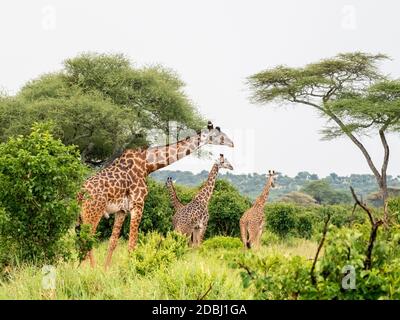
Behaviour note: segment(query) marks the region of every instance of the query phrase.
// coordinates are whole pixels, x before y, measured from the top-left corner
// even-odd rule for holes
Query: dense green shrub
[[[276,234],[271,231],[267,228],[263,231],[263,232],[261,240],[262,245],[266,245],[267,246],[272,244],[276,244],[280,242],[281,242],[282,239]]]
[[[393,218],[396,223],[400,223],[400,197],[393,197],[388,200],[388,207],[390,216]]]
[[[82,262],[85,258],[86,257],[88,252],[97,244],[97,234],[92,234],[91,229],[92,229],[90,224],[83,224],[76,228],[75,230],[76,234],[75,241],[75,249],[76,249],[79,261]]]
[[[334,225],[338,227],[350,226],[354,224],[361,223],[365,223],[366,215],[364,211],[358,207],[353,211],[353,206],[345,205],[326,205],[318,208],[315,213],[316,214],[315,228],[319,234],[322,230],[325,219],[328,214],[331,215],[330,224]]]
[[[314,218],[312,214],[305,212],[301,212],[303,213],[299,213],[296,217],[296,223],[295,227],[297,236],[308,239],[311,238],[313,231],[313,220]]]
[[[266,228],[273,232],[281,237],[283,237],[294,234],[296,231],[296,216],[299,211],[299,207],[295,206],[294,204],[288,203],[270,203],[265,206],[266,220]]]
[[[29,135],[10,138],[7,143],[0,144],[0,197],[0,205],[3,209],[0,213],[0,238],[8,245],[16,249],[15,255],[19,261],[43,261],[50,262],[65,254],[62,242],[63,237],[76,219],[78,214],[78,207],[74,196],[80,187],[85,173],[85,168],[80,161],[79,153],[75,147],[66,147],[60,141],[53,138],[48,129],[48,125],[35,125]]]
[[[243,246],[241,241],[240,239],[235,237],[219,236],[215,236],[215,237],[205,240],[202,245],[202,249],[206,250],[217,249],[233,249],[240,248]]]
[[[400,299],[399,279],[400,273],[399,247],[400,241],[400,231],[398,226],[384,232],[379,229],[372,255],[372,268],[366,271],[364,264],[370,231],[368,223],[363,225],[356,225],[351,228],[330,226],[324,246],[324,253],[318,260],[315,270],[315,284],[311,279],[311,269],[312,261],[297,256],[289,258],[282,255],[271,255],[261,256],[253,252],[247,252],[237,257],[235,266],[240,269],[244,287],[253,286],[256,290],[255,298],[260,299],[391,299]],[[354,276],[354,287],[347,287],[343,284],[349,284],[347,272],[352,268]]]
[[[140,238],[137,248],[133,252],[130,261],[130,269],[140,275],[146,275],[150,273],[167,267],[174,261],[183,256],[187,249],[187,241],[186,237],[175,232],[168,232],[165,238],[160,234],[156,232],[150,232],[145,236]]]
[[[216,182],[214,191],[209,204],[209,212],[210,216],[206,236],[209,237],[218,235],[233,236],[240,236],[239,221],[244,212],[251,206],[250,200],[240,194],[238,190],[230,183],[228,181],[219,179]]]

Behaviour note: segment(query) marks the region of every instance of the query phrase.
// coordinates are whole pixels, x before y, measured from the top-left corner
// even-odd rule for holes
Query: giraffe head
[[[233,166],[230,163],[224,156],[223,154],[220,154],[220,156],[218,160],[217,161],[218,166],[219,168],[223,168],[231,170],[233,170]]]
[[[275,180],[277,176],[277,173],[273,170],[269,170],[268,173],[268,178],[271,184],[271,187],[275,187]]]
[[[166,184],[167,187],[173,185],[173,182],[172,177],[167,177]]]
[[[231,147],[235,147],[233,142],[225,133],[221,131],[220,127],[214,127],[211,121],[208,121],[207,130],[202,131],[201,136],[202,141],[207,144],[219,145],[223,145]]]

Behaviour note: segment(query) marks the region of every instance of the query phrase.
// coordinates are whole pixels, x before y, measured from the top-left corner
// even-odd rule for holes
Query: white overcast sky
[[[216,155],[223,151],[235,168],[235,173],[264,172],[271,168],[291,176],[305,170],[324,176],[332,172],[342,175],[353,173],[371,173],[360,151],[345,138],[330,142],[320,141],[319,131],[325,122],[315,111],[304,106],[290,106],[279,108],[272,106],[256,106],[249,103],[249,93],[245,84],[246,77],[259,71],[280,64],[299,66],[342,52],[359,51],[374,53],[381,52],[390,55],[394,60],[382,64],[382,69],[396,79],[400,74],[400,2],[391,0],[370,1],[364,0],[333,1],[303,0],[268,1],[256,0],[237,1],[207,0],[80,1],[74,0],[21,1],[1,0],[0,8],[0,87],[13,94],[27,81],[47,72],[59,70],[64,59],[88,51],[127,54],[137,66],[159,63],[176,70],[187,85],[186,91],[203,115],[221,127],[235,142],[235,148],[209,147]],[[211,159],[199,160],[190,155],[167,168],[174,170],[188,170],[196,172],[210,167]],[[392,148],[389,172],[394,175],[400,174],[400,140],[398,135],[389,137]],[[380,162],[382,151],[378,139],[363,139],[374,159]]]

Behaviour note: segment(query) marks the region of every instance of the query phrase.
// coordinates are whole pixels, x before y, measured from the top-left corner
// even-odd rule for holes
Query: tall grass
[[[252,299],[254,295],[253,288],[243,289],[241,278],[238,270],[231,267],[231,259],[241,253],[244,249],[236,248],[190,249],[187,253],[174,261],[165,268],[161,268],[144,275],[139,274],[132,266],[132,260],[127,251],[127,243],[121,240],[119,245],[114,253],[112,265],[108,271],[104,270],[103,266],[107,249],[107,243],[102,243],[95,250],[97,265],[93,270],[89,265],[78,266],[77,262],[66,262],[58,264],[56,268],[56,288],[53,293],[43,289],[42,284],[43,275],[41,267],[30,265],[19,266],[8,270],[7,275],[0,280],[0,299],[197,299],[201,298],[208,299]],[[267,252],[273,253],[277,252],[289,255],[302,255],[310,258],[315,254],[316,243],[306,240],[297,240],[292,243],[278,242],[269,245],[265,245],[260,249],[260,253]]]

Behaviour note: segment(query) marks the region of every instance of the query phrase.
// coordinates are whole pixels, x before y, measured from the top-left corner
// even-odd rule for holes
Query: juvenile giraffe
[[[190,237],[190,244],[195,247],[199,246],[203,239],[207,226],[209,217],[208,208],[208,204],[214,189],[216,178],[220,168],[225,168],[230,170],[234,169],[227,159],[221,154],[219,159],[212,167],[207,180],[198,193],[191,202],[178,209],[173,217],[173,222],[174,230],[186,235],[186,236]]]
[[[185,205],[181,203],[177,196],[176,192],[172,179],[172,177],[168,177],[166,182],[166,186],[168,190],[171,200],[173,206],[175,211],[176,212],[182,208]]]
[[[270,188],[275,186],[274,179],[275,181],[275,171],[269,170],[268,177],[266,184],[262,192],[255,201],[252,207],[246,211],[243,215],[240,220],[240,227],[241,237],[244,247],[249,249],[254,246],[258,247],[260,246],[261,238],[265,221],[264,214],[264,206],[269,196]]]
[[[82,202],[82,209],[79,223],[90,224],[92,233],[95,232],[102,216],[115,213],[115,219],[106,259],[105,268],[107,269],[111,262],[112,255],[117,243],[123,223],[127,214],[131,213],[128,248],[130,252],[135,248],[138,236],[138,228],[141,220],[145,197],[148,192],[146,182],[146,178],[150,173],[162,168],[190,154],[205,144],[224,145],[233,147],[233,143],[219,127],[214,128],[210,121],[206,129],[192,136],[172,144],[150,148],[128,149],[109,166],[100,171],[85,182],[82,192],[77,195]],[[93,268],[95,264],[92,250],[86,256],[90,259],[90,263]]]

